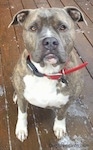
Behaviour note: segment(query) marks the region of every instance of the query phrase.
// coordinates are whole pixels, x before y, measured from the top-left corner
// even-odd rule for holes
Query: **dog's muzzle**
[[[55,52],[58,48],[59,44],[58,40],[54,37],[48,37],[44,39],[43,39],[42,43],[44,50],[45,48],[45,53],[44,62],[47,63],[52,64],[56,64],[58,62],[58,58],[55,54]]]

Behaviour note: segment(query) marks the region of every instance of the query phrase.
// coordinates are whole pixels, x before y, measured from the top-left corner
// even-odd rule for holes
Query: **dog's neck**
[[[47,64],[43,67],[42,68],[40,64],[35,62],[32,60],[31,60],[33,64],[34,64],[37,69],[38,67],[39,72],[40,72],[44,74],[53,74],[58,73],[61,69],[60,65],[56,66],[55,67],[49,64]]]
[[[67,74],[69,74],[81,69],[84,67],[87,67],[85,66],[89,63],[85,62],[75,67],[70,69],[66,69],[67,66],[66,66],[62,69],[60,71],[60,65],[56,67],[54,67],[51,65],[49,65],[49,64],[44,67],[41,67],[40,64],[37,63],[31,60],[30,61],[30,57],[28,54],[27,59],[27,64],[29,68],[33,71],[34,75],[38,76],[39,77],[44,77],[44,76],[48,78],[53,80],[57,80],[61,79]]]

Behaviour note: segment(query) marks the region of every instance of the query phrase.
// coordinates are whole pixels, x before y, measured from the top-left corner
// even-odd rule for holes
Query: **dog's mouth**
[[[44,59],[44,63],[53,65],[57,64],[58,60],[58,57],[56,55],[52,54],[49,54],[45,55]]]

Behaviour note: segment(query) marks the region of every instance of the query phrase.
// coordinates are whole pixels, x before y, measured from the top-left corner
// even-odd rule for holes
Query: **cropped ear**
[[[12,25],[17,25],[18,24],[22,25],[25,20],[29,14],[30,12],[30,10],[28,9],[24,9],[20,11],[15,14],[11,22],[8,27],[8,28]]]
[[[80,11],[77,7],[71,6],[66,6],[68,7],[64,7],[64,9],[70,16],[74,22],[79,22],[84,21],[85,24],[88,25],[81,10]]]

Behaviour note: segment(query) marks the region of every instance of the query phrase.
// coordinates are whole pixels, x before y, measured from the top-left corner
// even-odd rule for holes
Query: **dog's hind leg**
[[[16,128],[15,132],[18,139],[23,142],[26,138],[27,139],[28,134],[27,123],[27,110],[28,102],[26,100],[22,99],[19,100],[19,96],[18,98],[18,102],[17,100],[18,106],[18,118],[16,126]]]

